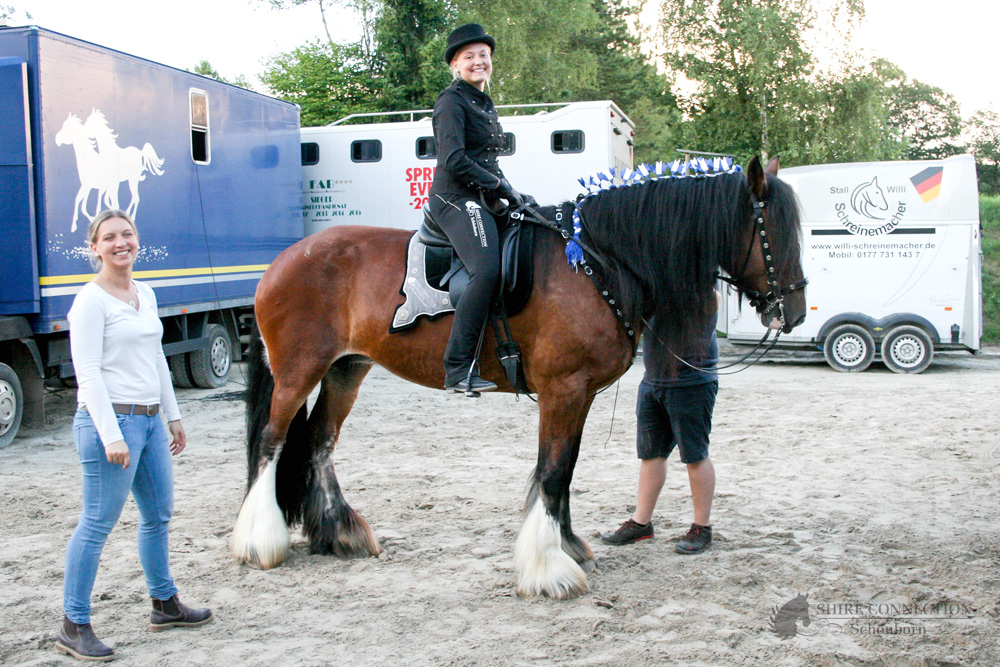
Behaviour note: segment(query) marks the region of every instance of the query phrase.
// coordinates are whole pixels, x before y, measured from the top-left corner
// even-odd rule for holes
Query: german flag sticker
[[[939,196],[941,190],[941,186],[943,167],[929,167],[910,178],[911,182],[926,204]]]

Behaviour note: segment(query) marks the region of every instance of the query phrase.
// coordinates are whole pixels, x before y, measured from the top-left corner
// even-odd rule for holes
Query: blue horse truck
[[[254,292],[260,276],[278,253],[303,237],[299,108],[293,104],[36,27],[0,28],[0,231],[3,247],[0,265],[0,447],[10,443],[21,425],[44,423],[44,386],[73,377],[66,316],[75,294],[93,277],[86,238],[89,221],[102,209],[119,208],[134,216],[142,246],[133,275],[155,289],[164,330],[164,348],[177,386],[218,387],[228,379],[231,362],[241,359],[240,338],[249,330]]]

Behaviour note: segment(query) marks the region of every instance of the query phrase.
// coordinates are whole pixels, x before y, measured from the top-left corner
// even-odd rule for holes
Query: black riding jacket
[[[432,120],[437,152],[437,167],[430,191],[431,195],[453,195],[478,197],[480,191],[495,193],[503,176],[497,160],[503,145],[503,133],[494,104],[489,96],[460,78],[442,91],[435,103]]]

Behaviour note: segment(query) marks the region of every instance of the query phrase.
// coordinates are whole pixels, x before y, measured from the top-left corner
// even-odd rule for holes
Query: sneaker
[[[630,544],[642,540],[654,538],[654,530],[652,522],[644,525],[638,523],[631,519],[629,519],[620,526],[617,530],[603,534],[599,537],[604,543],[612,545],[621,545]]]
[[[712,530],[711,526],[703,526],[693,522],[687,534],[676,544],[675,549],[678,553],[685,554],[697,554],[707,549],[712,543]]]
[[[495,390],[498,388],[496,384],[483,379],[476,375],[470,379],[464,378],[445,387],[446,390],[457,393],[480,392],[486,392]]]

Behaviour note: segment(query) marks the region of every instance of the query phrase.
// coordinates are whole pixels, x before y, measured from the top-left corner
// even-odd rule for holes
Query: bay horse
[[[590,590],[582,565],[595,558],[589,546],[571,530],[570,485],[586,417],[597,392],[622,376],[633,361],[635,340],[649,316],[656,316],[656,334],[682,346],[700,335],[705,313],[715,307],[714,274],[721,267],[741,290],[760,296],[755,302],[765,325],[778,317],[786,333],[803,320],[806,312],[800,257],[800,221],[795,197],[789,186],[776,178],[778,162],[772,159],[765,171],[756,157],[746,171],[701,178],[663,178],[599,193],[581,202],[584,246],[600,256],[603,297],[588,274],[594,269],[576,270],[566,263],[565,239],[553,231],[536,230],[534,291],[521,312],[509,320],[513,336],[522,346],[526,384],[537,396],[540,413],[538,454],[515,547],[516,590],[520,596],[544,595],[559,599],[573,598]],[[289,525],[301,522],[312,552],[351,557],[378,555],[380,547],[367,522],[345,501],[334,470],[333,450],[362,382],[374,363],[405,379],[436,390],[444,387],[443,355],[453,319],[450,314],[392,335],[388,330],[401,297],[410,232],[385,228],[336,226],[307,237],[281,253],[261,278],[255,297],[256,331],[252,338],[247,389],[248,489],[231,538],[234,558],[262,568],[277,567],[290,553]],[[490,363],[494,345],[486,336],[481,374],[507,392],[513,391],[498,362]],[[539,209],[550,220],[558,210],[572,214],[574,203]],[[307,411],[306,400],[318,383],[321,387],[313,409]],[[620,320],[608,305],[621,310]]]

